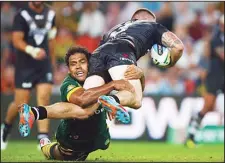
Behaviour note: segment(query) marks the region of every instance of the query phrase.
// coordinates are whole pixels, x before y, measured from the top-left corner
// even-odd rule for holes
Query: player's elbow
[[[180,44],[176,46],[176,51],[178,56],[179,55],[180,58],[184,50],[184,45],[182,44]]]
[[[18,39],[14,36],[12,34],[12,44],[17,50],[19,47],[19,43]]]
[[[80,95],[79,97],[75,96],[71,96],[69,102],[70,102],[79,106],[82,108],[86,107],[87,106],[85,98],[82,98]]]
[[[80,100],[79,105],[80,107],[85,108],[88,106],[89,106],[89,104],[88,100],[84,99],[82,100]]]

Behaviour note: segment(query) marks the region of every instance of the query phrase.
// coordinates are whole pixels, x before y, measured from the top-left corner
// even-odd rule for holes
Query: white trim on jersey
[[[49,10],[48,12],[47,21],[45,27],[46,29],[50,30],[52,27],[53,22],[52,24],[52,22],[55,15],[55,12],[53,10]]]
[[[37,28],[36,24],[35,23],[32,18],[26,10],[22,10],[24,11],[21,11],[21,15],[29,24],[30,31],[31,30],[33,30]]]

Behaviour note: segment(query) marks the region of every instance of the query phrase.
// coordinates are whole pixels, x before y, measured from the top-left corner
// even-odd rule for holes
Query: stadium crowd
[[[224,2],[123,2],[78,2],[48,2],[56,12],[56,22],[58,29],[58,33],[55,42],[55,53],[57,60],[57,70],[54,74],[54,85],[53,94],[59,94],[59,88],[61,83],[68,71],[64,61],[64,55],[68,48],[73,45],[81,45],[85,47],[91,52],[97,47],[103,33],[107,31],[115,25],[129,19],[132,14],[137,8],[144,7],[149,9],[155,13],[157,17],[157,21],[162,24],[175,33],[183,42],[185,46],[185,50],[182,57],[175,66],[169,69],[160,69],[153,65],[149,56],[145,56],[140,60],[138,65],[145,71],[146,81],[145,95],[191,95],[202,94],[204,91],[204,80],[207,72],[209,51],[209,44],[212,34],[217,28],[217,23],[220,16],[224,11]],[[1,93],[9,94],[13,94],[14,86],[14,71],[15,56],[14,49],[11,42],[11,33],[14,16],[18,9],[23,6],[25,2],[18,2],[1,2]]]

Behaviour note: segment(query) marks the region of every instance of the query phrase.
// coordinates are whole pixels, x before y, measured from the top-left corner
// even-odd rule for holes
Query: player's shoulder
[[[62,88],[66,87],[70,85],[74,85],[76,87],[80,86],[79,82],[77,80],[70,76],[70,74],[68,74],[63,81],[61,85],[61,89],[64,89]]]
[[[28,12],[27,8],[26,7],[22,8],[18,9],[18,10],[15,15],[15,17],[22,17],[22,13],[27,12]]]
[[[20,8],[17,12],[15,16],[17,18],[21,20],[22,19],[27,20],[30,16],[30,10],[28,6],[23,6],[25,7]]]
[[[56,13],[54,9],[50,6],[48,5],[49,6],[45,5],[45,10],[49,13],[53,15],[57,14]]]

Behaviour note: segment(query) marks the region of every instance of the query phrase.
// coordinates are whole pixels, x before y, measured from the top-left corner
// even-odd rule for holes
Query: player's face
[[[39,1],[35,1],[31,3],[33,4],[33,6],[37,8],[38,8],[42,7],[43,3],[44,2]]]
[[[77,53],[75,54],[70,56],[69,59],[69,70],[72,76],[73,77],[79,81],[84,82],[86,78],[88,73],[88,63],[87,59],[85,55],[81,53]]]

